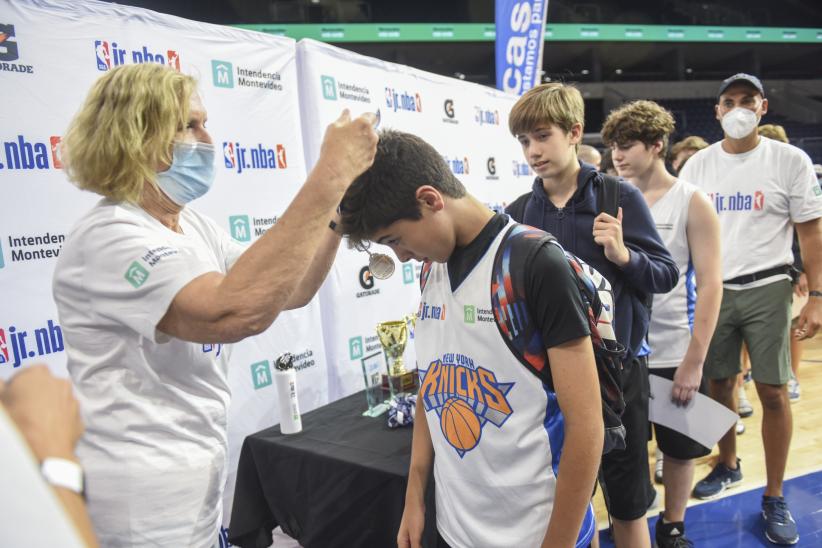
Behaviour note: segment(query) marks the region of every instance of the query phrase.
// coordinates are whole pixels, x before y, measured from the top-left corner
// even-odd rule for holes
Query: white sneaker
[[[793,403],[800,400],[801,395],[799,382],[793,377],[787,382],[787,389],[789,397],[790,402]]]
[[[741,420],[738,420],[736,424],[736,433],[737,435],[741,435],[745,433],[746,428],[744,424]]]
[[[745,418],[752,416],[754,411],[752,406],[748,399],[743,385],[738,388],[738,408],[737,410],[740,417]]]

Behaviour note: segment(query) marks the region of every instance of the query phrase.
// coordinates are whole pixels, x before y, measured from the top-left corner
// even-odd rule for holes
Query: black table
[[[271,531],[278,525],[305,548],[359,547],[376,548],[396,546],[396,538],[402,515],[411,450],[412,426],[395,429],[387,428],[386,414],[376,418],[362,417],[361,413],[367,407],[365,395],[360,392],[303,415],[303,432],[291,435],[282,435],[278,425],[247,437],[243,444],[239,461],[229,535],[230,542],[244,548],[267,548],[272,542]],[[433,481],[429,481],[426,499],[426,527],[423,539],[424,546],[435,547],[436,539]]]

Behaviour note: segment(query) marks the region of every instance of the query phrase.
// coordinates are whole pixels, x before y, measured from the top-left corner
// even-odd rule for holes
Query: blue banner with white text
[[[496,87],[506,92],[520,95],[540,83],[544,34],[544,28],[546,19],[548,0],[496,0],[495,9],[496,39],[495,48],[496,70]]]

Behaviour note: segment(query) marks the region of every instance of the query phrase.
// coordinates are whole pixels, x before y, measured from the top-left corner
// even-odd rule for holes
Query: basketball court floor
[[[739,486],[726,492],[721,498],[706,502],[691,499],[686,518],[687,536],[700,548],[726,548],[772,546],[764,537],[762,520],[760,514],[760,503],[765,481],[764,456],[760,431],[762,412],[753,384],[748,384],[746,392],[755,410],[753,416],[743,420],[747,431],[736,439],[744,477]],[[800,534],[799,547],[822,547],[822,335],[806,342],[799,375],[802,392],[800,400],[792,404],[794,431],[789,458],[784,492]],[[601,547],[613,547],[607,533],[607,517],[602,500],[599,496],[594,501],[600,528]],[[701,479],[712,469],[718,453],[715,448],[711,455],[697,461],[695,480]],[[651,509],[647,515],[652,536],[659,509]],[[652,460],[649,464],[649,474],[653,468],[654,445],[652,441],[648,447]],[[660,503],[665,495],[661,485],[656,485]]]

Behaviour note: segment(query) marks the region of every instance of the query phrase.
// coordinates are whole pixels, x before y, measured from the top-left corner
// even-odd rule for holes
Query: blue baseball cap
[[[724,80],[720,85],[717,97],[721,96],[724,91],[733,84],[739,82],[743,82],[747,83],[756,89],[762,96],[764,98],[765,95],[763,86],[759,78],[750,74],[742,73],[738,73]]]

